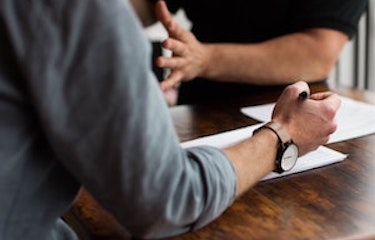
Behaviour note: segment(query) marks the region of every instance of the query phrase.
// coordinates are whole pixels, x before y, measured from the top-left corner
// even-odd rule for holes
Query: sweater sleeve
[[[170,236],[200,228],[216,218],[232,203],[235,195],[236,176],[232,164],[221,150],[209,147],[198,147],[184,150],[180,146],[164,99],[150,65],[150,47],[138,21],[127,1],[83,0],[77,1],[58,0],[32,2],[31,5],[42,4],[38,7],[25,7],[25,12],[39,11],[45,14],[34,14],[34,17],[19,23],[27,30],[12,33],[21,35],[18,39],[25,40],[16,47],[19,57],[23,61],[31,103],[35,107],[40,123],[48,141],[59,160],[77,180],[135,236],[149,238]]]

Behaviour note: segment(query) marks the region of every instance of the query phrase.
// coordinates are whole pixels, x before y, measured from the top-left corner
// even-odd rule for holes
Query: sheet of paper
[[[295,166],[291,171],[282,173],[283,174],[273,173],[273,172],[264,177],[262,180],[266,180],[270,179],[284,176],[320,167],[342,161],[346,159],[347,155],[341,153],[323,146],[321,146],[316,150],[305,155],[299,158]],[[252,135],[253,131],[263,124],[257,124],[213,135],[203,137],[181,143],[181,146],[186,148],[195,146],[206,145],[222,148],[230,145],[245,139]]]
[[[336,132],[331,135],[329,142],[330,143],[338,142],[371,134],[375,133],[375,105],[373,105],[358,101],[345,97],[341,97],[342,103],[338,111],[336,116],[336,120],[338,125]],[[262,122],[268,122],[271,118],[272,111],[275,103],[266,104],[241,108],[241,112],[246,115],[255,119]]]

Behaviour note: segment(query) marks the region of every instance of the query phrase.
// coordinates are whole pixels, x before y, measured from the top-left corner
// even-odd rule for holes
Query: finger
[[[336,93],[325,91],[327,92],[321,92],[315,93],[310,96],[311,99],[318,100],[322,100],[331,96],[335,94]]]
[[[182,76],[179,71],[173,71],[167,78],[160,83],[160,86],[162,90],[163,90],[174,87],[180,83],[181,81]]]
[[[183,58],[177,57],[165,57],[161,56],[157,58],[155,63],[157,67],[163,68],[167,68],[172,70],[176,70],[182,67],[183,66],[185,66]]]
[[[173,21],[173,19],[172,15],[168,9],[166,4],[165,1],[161,0],[160,0],[156,2],[155,7],[155,14],[157,19],[164,25],[168,25],[169,23],[169,22]]]
[[[311,99],[318,101],[324,101],[326,105],[330,106],[334,111],[337,111],[341,104],[341,98],[337,94],[330,92],[318,92],[320,93],[315,93],[310,96],[310,100]]]
[[[178,89],[174,87],[170,88],[168,88],[163,90],[164,95],[166,100],[168,104],[168,105],[172,106],[176,104],[177,103],[178,93]]]
[[[190,32],[186,30],[181,26],[174,20],[173,16],[168,9],[166,3],[162,0],[158,0],[155,6],[155,13],[157,18],[162,24],[166,29],[169,35],[170,36],[174,38],[178,39],[182,41],[187,42],[189,41]]]
[[[168,38],[167,40],[163,41],[162,46],[164,48],[173,52],[174,55],[177,55],[182,56],[186,54],[187,50],[186,46],[183,42],[176,40],[172,38]]]
[[[321,145],[324,145],[328,143],[330,138],[331,137],[327,136],[323,138],[321,142]]]
[[[175,27],[176,29],[179,25],[174,21],[173,16],[168,9],[166,4],[165,1],[161,0],[159,0],[155,5],[155,13],[156,17],[165,28],[170,36],[174,36]]]

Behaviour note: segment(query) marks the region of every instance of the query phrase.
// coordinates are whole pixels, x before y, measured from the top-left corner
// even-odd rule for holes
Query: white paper
[[[375,105],[369,104],[351,99],[346,97],[341,97],[342,102],[336,116],[336,120],[338,125],[336,132],[331,135],[328,143],[338,142],[371,134],[375,133]],[[241,108],[241,112],[246,115],[255,119],[262,122],[268,122],[271,118],[272,111],[275,103],[271,103],[269,104],[260,105]]]
[[[291,171],[282,173],[283,174],[273,173],[273,172],[264,177],[262,180],[266,180],[296,173],[328,165],[334,163],[342,161],[348,156],[339,152],[328,148],[323,145],[316,150],[309,153],[301,157],[299,157],[295,166]],[[203,137],[181,143],[181,146],[186,148],[191,147],[197,146],[206,145],[222,148],[230,145],[250,137],[255,129],[259,128],[263,124],[257,124],[213,135]]]

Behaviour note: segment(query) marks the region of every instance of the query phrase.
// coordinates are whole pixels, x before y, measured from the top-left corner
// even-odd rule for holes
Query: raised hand
[[[188,81],[200,75],[204,70],[205,60],[206,54],[204,45],[198,41],[190,31],[186,30],[175,21],[168,9],[165,2],[160,0],[155,4],[155,13],[157,18],[165,28],[169,35],[169,37],[162,43],[163,47],[173,52],[171,57],[160,56],[156,61],[156,66],[169,69],[170,73],[165,80],[161,82],[161,88],[164,90],[176,86],[182,81]]]

